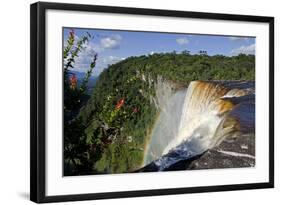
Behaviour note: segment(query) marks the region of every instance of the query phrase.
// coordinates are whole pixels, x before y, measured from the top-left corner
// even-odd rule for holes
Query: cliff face
[[[152,101],[157,110],[164,110],[164,109],[172,96],[178,91],[181,87],[178,83],[170,81],[159,75],[157,75],[154,86],[155,92],[155,96],[150,95],[151,99],[151,103]]]

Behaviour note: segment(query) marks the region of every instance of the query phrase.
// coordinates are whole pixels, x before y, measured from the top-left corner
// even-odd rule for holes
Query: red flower
[[[69,78],[70,82],[70,87],[71,89],[75,89],[77,85],[77,78],[75,74],[74,74]]]
[[[121,108],[124,104],[125,100],[124,102],[124,98],[123,98],[119,100],[115,107],[116,110],[117,108],[117,110]]]

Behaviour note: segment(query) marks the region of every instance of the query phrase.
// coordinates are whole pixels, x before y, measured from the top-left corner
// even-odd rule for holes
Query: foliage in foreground
[[[86,102],[90,98],[87,94],[87,84],[94,68],[97,58],[97,54],[95,54],[87,72],[79,86],[77,77],[75,73],[70,70],[73,68],[75,63],[75,59],[79,56],[79,53],[83,50],[85,45],[89,40],[92,37],[88,34],[84,36],[78,40],[75,40],[74,30],[70,30],[67,41],[67,44],[64,48],[63,56],[64,58],[64,66],[63,70],[64,76],[64,175],[73,175],[86,173],[91,172],[94,160],[97,160],[98,156],[91,153],[93,152],[88,152],[90,147],[86,142],[86,135],[84,134],[85,126],[81,123],[81,119],[76,117],[80,109]]]

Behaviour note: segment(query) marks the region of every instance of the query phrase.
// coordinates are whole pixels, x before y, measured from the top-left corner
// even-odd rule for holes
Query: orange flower
[[[125,103],[124,98],[123,98],[119,100],[115,107],[115,109],[119,110],[124,104]]]
[[[77,85],[77,78],[75,74],[74,74],[69,78],[70,82],[70,87],[71,89],[75,89]]]

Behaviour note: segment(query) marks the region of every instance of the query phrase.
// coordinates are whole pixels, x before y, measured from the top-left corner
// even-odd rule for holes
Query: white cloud
[[[85,44],[83,49],[82,50],[78,55],[79,55],[75,60],[74,69],[80,71],[80,72],[84,72],[88,70],[90,67],[90,65],[93,60],[94,56],[97,52],[98,48],[98,46],[94,44],[90,41]]]
[[[179,45],[185,45],[189,43],[189,40],[185,37],[181,37],[183,38],[177,38],[176,41]]]
[[[118,62],[125,59],[125,58],[120,57],[116,56],[106,56],[102,58],[101,59],[101,63],[105,65],[110,65]]]
[[[105,36],[95,43],[91,40],[84,44],[84,49],[82,49],[77,58],[75,58],[74,70],[78,71],[83,72],[87,71],[90,67],[90,65],[93,60],[94,56],[96,53],[98,54],[97,65],[93,72],[93,75],[95,75],[101,71],[99,70],[101,70],[108,65],[115,63],[121,60],[123,60],[123,58],[119,58],[115,56],[113,56],[101,57],[102,53],[107,49],[114,49],[118,48],[122,39],[123,38],[119,35],[114,35],[110,36]],[[76,35],[75,39],[77,43],[78,38]],[[65,41],[64,44],[66,43]]]
[[[250,40],[246,37],[238,37],[232,36],[227,38],[230,40],[233,41],[246,41]]]
[[[232,55],[245,54],[255,54],[255,44],[250,44],[252,45],[245,46],[245,45],[238,48],[233,49],[231,52]]]
[[[73,69],[78,71],[83,72],[87,71],[90,67],[90,65],[93,60],[94,56],[96,53],[99,46],[93,43],[91,39],[88,40],[90,41],[88,41],[82,45],[82,47],[81,52],[78,52],[78,57],[75,57],[74,61],[75,59],[74,67]],[[81,37],[74,35],[74,47],[71,49],[75,50],[78,41],[81,40]],[[64,48],[67,44],[68,36],[67,35],[64,39]]]
[[[103,69],[109,65],[117,62],[121,60],[124,60],[124,58],[113,56],[108,56],[104,57],[103,52],[108,49],[115,49],[119,47],[122,39],[122,36],[118,35],[110,35],[105,36],[98,36],[101,37],[98,41],[93,41],[93,39],[91,39],[83,45],[83,49],[78,53],[78,57],[75,58],[75,61],[73,70],[75,70],[81,72],[86,72],[90,67],[90,65],[94,58],[95,54],[98,54],[97,63],[96,61],[96,66],[93,71],[93,75],[98,75]],[[75,35],[75,44],[79,40],[79,36]],[[65,47],[67,44],[67,37],[66,37],[63,42]]]
[[[98,57],[97,61],[97,65],[94,69],[93,74],[94,76],[98,76],[104,69],[108,67],[108,65],[110,65],[118,62],[125,59],[126,58],[115,56],[100,56],[102,57]]]
[[[92,75],[97,76],[109,65],[111,65],[120,61],[124,60],[126,58],[115,56],[98,56],[96,63],[96,66],[93,71]],[[93,59],[94,53],[90,53],[94,50],[86,49],[85,51],[81,53],[81,54],[77,59],[76,61],[74,70],[76,70],[82,72],[86,72],[90,67],[90,63],[91,63]]]
[[[119,48],[122,38],[120,35],[113,35],[111,36],[105,37],[100,40],[101,47],[105,49],[112,49]]]

